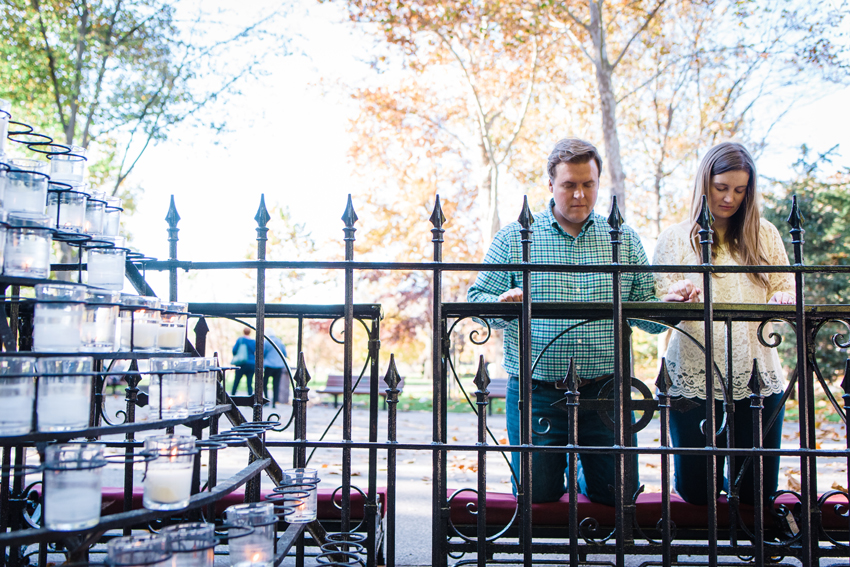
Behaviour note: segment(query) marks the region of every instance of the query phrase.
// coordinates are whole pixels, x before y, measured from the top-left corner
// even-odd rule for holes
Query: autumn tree
[[[119,194],[123,184],[149,146],[165,139],[176,125],[191,118],[204,122],[201,110],[238,92],[239,82],[256,71],[262,58],[278,51],[284,40],[267,28],[278,17],[278,11],[262,15],[252,24],[223,35],[212,32],[228,14],[200,11],[193,14],[178,11],[178,2],[167,0],[114,0],[90,2],[86,0],[9,0],[3,3],[0,27],[4,40],[0,46],[0,97],[13,102],[13,118],[32,124],[39,132],[54,135],[60,143],[88,148],[93,143],[98,145],[104,160],[90,168],[94,183],[103,185],[109,194]],[[247,47],[248,58],[235,63],[227,51]],[[207,124],[219,130],[224,124],[220,119]],[[251,49],[260,38],[266,42],[261,49]]]
[[[532,2],[500,2],[477,5],[465,2],[440,2],[402,3],[386,1],[368,3],[353,1],[347,3],[352,20],[376,30],[387,42],[389,49],[375,59],[375,66],[384,70],[399,62],[407,71],[402,80],[392,81],[396,74],[387,74],[388,81],[376,80],[356,90],[353,96],[361,105],[361,114],[353,130],[372,130],[371,120],[380,123],[379,128],[397,128],[404,122],[419,122],[427,137],[405,141],[424,149],[436,139],[443,149],[425,152],[421,158],[433,160],[457,160],[467,171],[463,184],[482,197],[486,211],[482,215],[483,237],[488,242],[500,227],[499,204],[506,170],[541,171],[540,157],[535,150],[542,134],[539,129],[529,130],[529,122],[540,121],[540,84],[553,80],[553,37],[541,21],[542,14]],[[388,157],[376,160],[372,165],[386,164]],[[533,154],[533,165],[529,165],[528,154]]]

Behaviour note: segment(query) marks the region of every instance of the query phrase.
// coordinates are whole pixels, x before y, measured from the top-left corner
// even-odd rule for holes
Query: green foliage
[[[845,235],[850,234],[850,167],[831,176],[824,176],[818,171],[822,162],[828,162],[830,152],[811,158],[809,148],[802,146],[800,158],[795,165],[797,175],[790,181],[775,181],[771,191],[766,192],[764,216],[778,227],[781,233],[786,233],[788,226],[786,222],[791,206],[791,197],[795,196],[803,217],[804,239],[804,264],[829,266],[850,264],[850,239]],[[847,275],[818,273],[805,275],[806,304],[846,304],[850,299],[850,289]],[[819,365],[826,378],[835,378],[843,373],[847,351],[836,348],[831,339],[833,334],[840,333],[847,339],[847,329],[839,323],[830,323],[824,327],[818,337],[817,351]],[[780,352],[789,367],[793,367],[796,356],[793,335],[786,333],[787,337],[780,347]],[[794,253],[790,235],[784,239],[790,261],[794,264]]]
[[[98,160],[89,163],[92,187],[124,198],[128,210],[134,205],[128,192],[136,188],[122,186],[148,147],[171,136],[174,126],[191,118],[202,124],[201,110],[215,103],[221,104],[236,91],[239,80],[253,73],[268,53],[282,52],[279,34],[266,31],[279,12],[261,16],[247,27],[221,33],[220,19],[228,20],[228,13],[210,14],[200,7],[195,14],[175,0],[108,0],[78,3],[65,0],[7,0],[0,9],[0,91],[0,98],[11,100],[13,120],[30,124],[36,131],[53,137],[59,143],[97,149]],[[226,56],[230,48],[249,47],[242,61]],[[253,49],[249,46],[261,37],[267,41]],[[220,130],[224,125],[211,123],[212,128]]]

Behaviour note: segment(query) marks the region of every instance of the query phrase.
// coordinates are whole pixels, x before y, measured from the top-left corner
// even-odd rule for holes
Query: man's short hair
[[[550,181],[554,181],[558,164],[563,163],[576,163],[581,164],[589,162],[591,159],[595,161],[600,175],[602,170],[602,160],[596,147],[590,143],[577,138],[565,138],[557,142],[548,159],[547,170]]]

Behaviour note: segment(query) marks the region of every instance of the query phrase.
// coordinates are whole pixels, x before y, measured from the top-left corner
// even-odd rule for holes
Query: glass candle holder
[[[40,352],[76,352],[80,350],[82,324],[85,307],[86,290],[82,286],[67,284],[37,284],[35,288],[36,300],[33,333],[33,351]]]
[[[173,567],[172,554],[167,538],[157,534],[145,534],[141,535],[116,537],[107,543],[107,563],[113,567]]]
[[[285,513],[284,520],[290,524],[311,522],[317,519],[317,485],[319,481],[316,469],[306,468],[284,469],[282,486],[285,487],[284,493],[289,494],[285,504],[296,506],[294,510]]]
[[[204,411],[211,411],[217,406],[217,387],[218,363],[216,357],[208,357],[199,360],[203,361],[199,364],[203,369],[201,375],[201,379],[204,385]]]
[[[189,504],[192,478],[193,458],[196,453],[194,436],[149,436],[144,442],[144,450],[150,454],[157,455],[155,459],[148,462],[144,480],[144,489],[143,504],[145,508],[153,510],[176,510],[184,508]]]
[[[72,146],[69,153],[63,154],[57,154],[48,156],[50,167],[50,175],[51,181],[66,183],[72,185],[80,185],[83,181],[86,165],[86,150],[79,146]]]
[[[183,352],[185,348],[185,344],[188,318],[188,306],[186,303],[171,302],[162,304],[163,309],[157,343],[157,347],[160,351],[171,352]]]
[[[89,357],[47,357],[38,359],[36,363],[39,375],[36,405],[37,421],[37,430],[43,432],[66,431],[87,428],[89,423],[92,388],[92,377],[93,360]]]
[[[214,548],[216,544],[215,525],[210,523],[193,522],[164,527],[160,532],[162,536],[167,538],[170,549],[174,555],[174,567],[214,567]]]
[[[8,132],[8,124],[11,117],[11,102],[5,99],[0,99],[0,158],[5,154],[5,142]]]
[[[46,449],[43,475],[44,493],[44,526],[49,529],[65,531],[85,529],[97,524],[100,518],[101,500],[102,472],[106,462],[103,456],[103,446],[98,444],[83,443],[74,444],[48,445]]]
[[[155,297],[135,296],[122,296],[121,303],[127,308],[121,310],[121,349],[143,352],[152,352],[156,350],[161,317],[160,312],[160,299]]]
[[[56,192],[52,191],[48,193],[47,200],[47,215],[50,220],[51,227],[63,230],[68,230],[78,232],[83,230],[85,218],[86,203],[88,196],[85,192],[76,190],[67,190],[69,191]]]
[[[4,263],[5,254],[8,214],[5,210],[0,209],[0,273],[2,273],[2,267]],[[3,178],[4,173],[3,168],[3,164],[0,164],[0,206],[2,206],[2,187],[5,181]]]
[[[8,161],[11,168],[7,173],[5,190],[3,200],[4,209],[10,212],[18,212],[40,214],[45,214],[48,183],[48,163],[44,161],[19,158],[14,158]]]
[[[89,247],[87,251],[88,258],[87,265],[87,281],[89,285],[121,292],[124,285],[126,254],[127,250],[124,246],[124,238],[120,236],[100,236],[97,240],[107,245]]]
[[[205,371],[203,360],[202,358],[180,358],[175,360],[175,367],[179,372],[183,372],[187,374],[188,386],[188,411],[190,415],[196,415],[204,412],[204,388],[203,375]]]
[[[89,352],[113,352],[118,350],[118,324],[120,296],[119,292],[94,290],[88,289],[86,293],[81,336],[81,350]]]
[[[102,192],[93,192],[87,201],[86,208],[86,213],[84,229],[85,233],[93,235],[101,235],[103,232],[105,207],[106,203]]]
[[[149,401],[150,415],[152,419],[180,419],[189,416],[189,393],[190,389],[189,378],[195,374],[189,373],[186,368],[179,368],[178,359],[154,359],[150,361],[151,367],[149,394]]]
[[[50,248],[52,240],[52,233],[48,225],[48,219],[46,215],[19,213],[8,214],[8,226],[6,234],[3,269],[3,273],[8,276],[47,279],[50,274]]]
[[[271,567],[274,562],[274,537],[277,520],[274,510],[274,505],[270,502],[254,502],[230,506],[225,511],[226,520],[229,524],[250,526],[254,528],[253,532],[240,537],[230,537],[228,542],[231,566],[236,567]]]
[[[36,372],[35,357],[0,357],[0,436],[23,435],[30,433],[32,429]]]
[[[6,156],[0,151],[0,208],[2,208],[5,192],[6,183],[7,179],[7,172],[12,168],[6,163],[7,159]],[[0,121],[2,118],[2,112],[0,112]]]
[[[122,200],[117,197],[106,197],[105,199],[106,203],[104,211],[104,223],[103,234],[106,236],[119,236],[121,214],[123,210],[122,208]]]

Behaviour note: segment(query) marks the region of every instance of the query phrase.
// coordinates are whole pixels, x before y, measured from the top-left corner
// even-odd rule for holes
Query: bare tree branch
[[[632,43],[648,26],[655,17],[659,10],[666,2],[666,0],[659,0],[658,4],[655,7],[648,15],[644,21],[643,25],[633,34],[624,47],[611,66],[612,69],[617,67],[617,66],[628,51]],[[601,11],[601,1],[600,3],[600,13]]]

